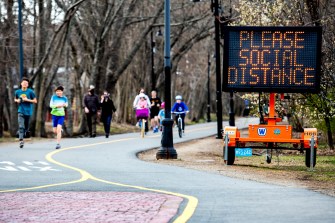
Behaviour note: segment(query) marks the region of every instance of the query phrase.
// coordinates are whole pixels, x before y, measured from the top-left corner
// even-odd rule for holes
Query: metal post
[[[217,139],[222,139],[222,88],[221,77],[220,48],[220,40],[219,27],[220,29],[219,15],[218,0],[214,0],[214,4],[215,34],[215,45],[216,65],[216,93],[217,113]]]
[[[231,126],[235,126],[235,122],[234,115],[235,115],[234,110],[234,103],[233,96],[233,92],[230,92],[230,104],[229,119],[229,125]]]
[[[210,69],[211,63],[210,58],[210,54],[208,51],[208,74],[207,89],[207,122],[211,122],[210,111]]]
[[[314,139],[314,135],[313,133],[311,139],[310,144],[311,146],[310,151],[311,149],[310,154],[310,170],[313,171],[314,165],[314,154],[315,156],[314,151],[314,147],[315,143]]]
[[[228,133],[226,133],[224,137],[225,146],[224,155],[224,161],[226,164],[227,166],[228,161],[227,163],[228,159],[228,141],[229,143]]]
[[[171,73],[170,50],[170,0],[165,0],[165,33],[164,37],[165,47],[164,53],[165,79],[165,118],[162,122],[163,127],[163,131],[160,149],[156,152],[156,159],[177,159],[177,153],[173,146],[173,134],[172,129],[173,121],[171,118]]]
[[[19,64],[20,78],[22,81],[23,76],[24,68],[23,62],[24,64],[23,53],[23,46],[22,24],[22,0],[18,0],[18,22],[19,40]]]

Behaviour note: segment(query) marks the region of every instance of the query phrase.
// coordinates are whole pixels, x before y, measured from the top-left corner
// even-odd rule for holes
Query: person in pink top
[[[137,104],[136,108],[139,109],[149,108],[149,106],[144,94],[140,95],[142,94],[138,95],[140,96],[140,98]]]
[[[145,133],[149,132],[148,131],[148,119],[150,104],[148,102],[144,93],[141,93],[138,95],[139,99],[136,105],[136,110],[138,110],[136,113],[137,115],[141,113],[141,115],[139,116],[143,116],[145,112],[145,114],[146,118],[145,118],[137,116],[137,119],[146,119],[145,126]],[[145,111],[139,111],[140,110],[147,110]]]

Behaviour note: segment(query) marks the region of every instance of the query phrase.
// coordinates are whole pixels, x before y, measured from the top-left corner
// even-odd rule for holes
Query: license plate
[[[235,148],[235,156],[242,157],[248,157],[252,156],[252,149],[250,148]]]

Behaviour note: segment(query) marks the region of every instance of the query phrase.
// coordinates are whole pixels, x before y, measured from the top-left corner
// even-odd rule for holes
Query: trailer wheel
[[[228,154],[227,165],[233,165],[235,160],[235,147],[228,147]]]
[[[305,163],[306,167],[310,167],[311,165],[310,161],[311,155],[311,151],[310,149],[306,149],[305,152]],[[316,164],[316,155],[317,157],[316,152],[316,148],[314,148],[314,153],[313,164],[313,168]]]
[[[266,161],[269,165],[271,163],[272,157],[272,149],[267,149],[266,154]]]

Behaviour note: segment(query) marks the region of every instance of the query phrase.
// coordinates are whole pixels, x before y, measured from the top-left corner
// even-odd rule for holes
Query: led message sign
[[[285,92],[289,93],[302,92],[317,93],[320,88],[320,72],[321,50],[321,27],[238,27],[226,26],[224,30],[224,50],[223,73],[223,91],[273,92]]]

